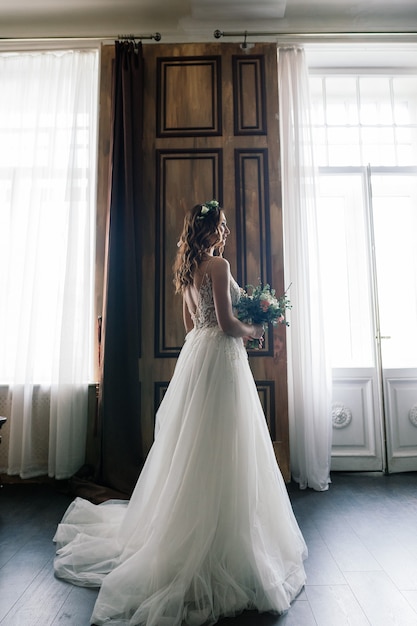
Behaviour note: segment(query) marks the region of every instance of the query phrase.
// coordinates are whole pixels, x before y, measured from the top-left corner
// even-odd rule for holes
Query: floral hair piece
[[[199,214],[196,219],[200,220],[205,218],[210,212],[210,211],[214,210],[219,207],[219,202],[216,200],[212,200],[200,205],[202,206],[201,207]]]

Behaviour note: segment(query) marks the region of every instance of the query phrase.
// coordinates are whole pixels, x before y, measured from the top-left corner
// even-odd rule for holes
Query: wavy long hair
[[[193,283],[193,279],[194,273],[203,259],[204,254],[213,247],[215,248],[215,253],[220,256],[222,255],[224,246],[221,245],[222,238],[220,228],[222,208],[215,200],[204,204],[198,204],[191,208],[185,215],[183,229],[178,244],[178,250],[175,262],[173,267],[174,273],[174,283],[176,293],[183,293],[186,288]]]

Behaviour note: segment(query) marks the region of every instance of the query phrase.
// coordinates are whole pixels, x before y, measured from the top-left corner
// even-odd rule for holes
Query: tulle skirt
[[[128,624],[132,626],[168,626],[214,624],[221,616],[232,616],[246,609],[281,613],[287,610],[305,583],[303,563],[307,550],[293,513],[285,485],[277,465],[267,426],[242,340],[225,335],[216,327],[188,332],[172,379],[157,414],[155,440],[130,501],[110,501],[96,506],[79,497],[71,504],[58,527],[54,540],[57,544],[55,574],[78,585],[101,587],[91,620],[95,624]]]

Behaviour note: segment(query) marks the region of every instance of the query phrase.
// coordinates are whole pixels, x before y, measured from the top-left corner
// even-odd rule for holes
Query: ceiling
[[[2,0],[0,4],[0,38],[79,37],[114,37],[124,34],[148,34],[159,31],[164,42],[184,41],[212,41],[214,29],[229,32],[267,32],[362,32],[417,31],[417,0],[8,0]]]

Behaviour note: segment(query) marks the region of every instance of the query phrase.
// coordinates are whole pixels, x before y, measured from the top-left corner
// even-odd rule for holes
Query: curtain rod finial
[[[213,34],[216,39],[220,39],[223,35],[223,32],[217,29],[218,30],[215,30]]]

